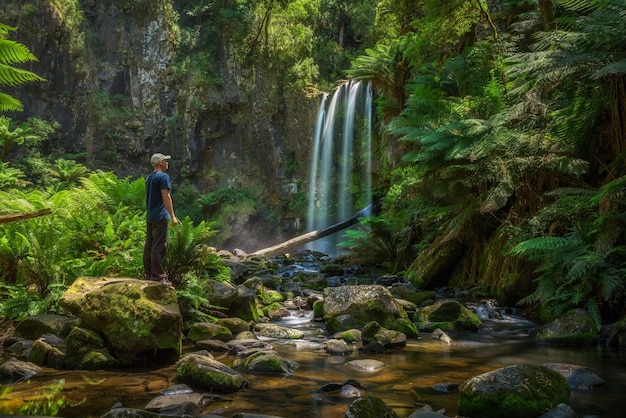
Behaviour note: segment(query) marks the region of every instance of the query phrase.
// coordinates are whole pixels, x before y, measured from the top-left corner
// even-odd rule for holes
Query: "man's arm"
[[[161,195],[163,203],[170,216],[172,225],[175,226],[179,223],[174,213],[173,207],[173,203],[171,198],[170,191],[169,189],[161,189]]]

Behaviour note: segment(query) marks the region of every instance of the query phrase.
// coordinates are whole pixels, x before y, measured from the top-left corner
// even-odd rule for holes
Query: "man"
[[[164,155],[156,152],[150,159],[154,171],[146,177],[146,210],[147,232],[144,250],[143,262],[144,266],[144,277],[148,280],[158,281],[166,285],[171,285],[164,270],[162,265],[166,252],[166,245],[168,229],[168,224],[171,220],[172,226],[176,226],[178,221],[174,213],[172,200],[170,195],[171,185],[170,176],[165,173],[169,166],[170,155]]]

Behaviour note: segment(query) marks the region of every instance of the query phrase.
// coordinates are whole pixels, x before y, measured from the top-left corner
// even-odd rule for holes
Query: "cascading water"
[[[313,149],[310,175],[307,231],[321,230],[349,218],[357,211],[371,206],[372,196],[371,130],[372,126],[372,86],[359,81],[350,81],[338,87],[332,95],[324,94],[318,112],[313,141]],[[341,232],[310,243],[307,248],[335,256],[337,252],[337,244],[341,239]]]

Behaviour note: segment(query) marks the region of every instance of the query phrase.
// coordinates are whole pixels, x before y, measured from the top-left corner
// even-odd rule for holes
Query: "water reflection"
[[[285,358],[298,362],[300,367],[290,376],[247,375],[251,386],[242,391],[224,396],[224,400],[210,405],[202,412],[231,416],[238,412],[260,413],[288,417],[343,417],[351,399],[344,399],[320,390],[326,383],[356,379],[364,385],[363,395],[380,397],[401,416],[406,416],[427,403],[436,410],[444,409],[449,417],[458,414],[458,394],[433,390],[437,384],[459,384],[471,377],[502,367],[515,364],[538,364],[552,362],[570,363],[587,367],[606,381],[605,386],[587,391],[572,391],[570,404],[579,417],[587,414],[610,418],[623,416],[623,408],[626,404],[620,392],[626,380],[626,364],[623,352],[606,350],[598,348],[577,349],[537,346],[530,335],[515,330],[525,328],[512,320],[510,327],[494,331],[453,335],[452,345],[430,339],[428,333],[415,340],[409,340],[406,348],[379,355],[363,355],[357,350],[348,356],[330,356],[322,350],[318,340],[324,335],[323,327],[302,317],[285,324],[305,330],[306,341],[273,341],[274,348]],[[127,370],[120,372],[59,371],[46,369],[29,383],[14,384],[13,391],[0,397],[0,412],[4,412],[52,382],[66,379],[62,394],[69,405],[59,413],[65,417],[99,417],[118,401],[128,407],[142,408],[163,389],[176,383],[174,365],[156,370]],[[386,367],[376,372],[361,371],[345,365],[349,360],[369,358],[384,362]],[[236,357],[222,355],[216,357],[225,364],[236,367]],[[193,388],[200,392],[205,391],[201,388]]]

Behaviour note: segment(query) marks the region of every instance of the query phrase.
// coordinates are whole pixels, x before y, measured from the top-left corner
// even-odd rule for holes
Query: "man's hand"
[[[171,222],[172,226],[177,226],[179,223],[178,219],[174,216],[171,218]]]

